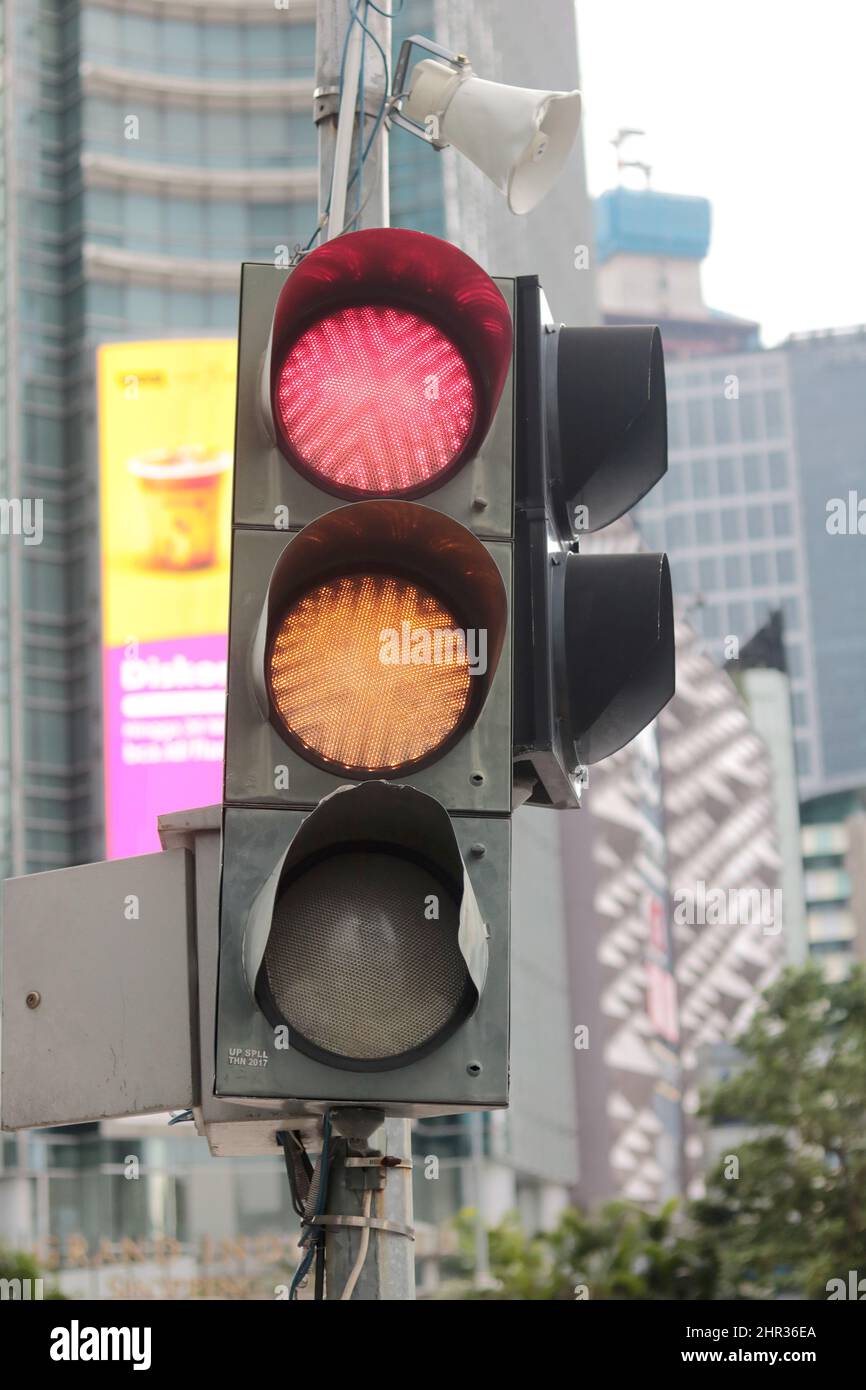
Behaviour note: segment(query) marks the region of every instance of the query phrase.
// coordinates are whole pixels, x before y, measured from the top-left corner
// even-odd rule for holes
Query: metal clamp
[[[340,87],[329,86],[316,88],[313,94],[313,120],[315,125],[326,119],[339,116],[340,100]],[[375,88],[366,88],[364,95],[364,114],[366,118],[374,120],[378,119],[382,113],[382,98],[380,94],[378,100],[374,102]]]
[[[401,1169],[412,1170],[413,1166],[411,1161],[376,1154],[364,1156],[351,1156],[344,1159],[345,1167],[350,1168],[381,1167],[388,1169]]]
[[[304,1224],[337,1227],[369,1228],[406,1237],[411,1240],[415,1240],[415,1228],[388,1219],[337,1214],[326,1214],[318,1216],[313,1216],[305,1220]]]

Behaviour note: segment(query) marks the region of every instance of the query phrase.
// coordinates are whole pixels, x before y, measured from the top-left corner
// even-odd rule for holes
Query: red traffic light
[[[270,352],[270,398],[274,430],[280,450],[293,466],[323,489],[343,498],[420,496],[438,486],[476,452],[489,429],[507,375],[512,345],[512,320],[503,297],[489,276],[457,247],[422,233],[396,229],[359,231],[333,240],[307,256],[284,284],[275,309]]]

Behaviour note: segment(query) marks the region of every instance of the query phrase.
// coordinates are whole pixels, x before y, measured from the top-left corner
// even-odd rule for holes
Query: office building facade
[[[836,974],[864,931],[858,904],[844,896],[847,869],[832,879],[815,870],[815,841],[835,837],[832,854],[845,854],[851,805],[859,805],[866,782],[866,713],[860,693],[866,683],[866,632],[860,612],[866,581],[866,462],[862,426],[866,378],[866,330],[856,329],[796,334],[773,350],[760,351],[756,333],[736,340],[737,324],[705,308],[700,289],[700,262],[709,245],[709,208],[705,201],[616,189],[599,202],[600,292],[605,321],[616,322],[631,295],[634,315],[660,322],[668,356],[669,474],[636,510],[645,543],[670,554],[675,592],[717,663],[736,663],[757,632],[779,613],[796,757],[797,794],[803,806],[802,865],[798,874],[792,862],[793,827],[786,793],[785,712],[772,713],[769,686],[781,684],[778,673],[750,671],[745,680],[770,723],[765,730],[776,752],[777,807],[790,901],[797,878],[805,885],[802,940],[790,957],[797,961],[806,948]]]
[[[715,665],[689,622],[680,620],[676,626],[677,691],[654,725],[612,758],[589,770],[585,813],[562,824],[573,926],[569,940],[575,1024],[587,1030],[575,1052],[580,1164],[578,1200],[590,1205],[615,1197],[656,1204],[672,1196],[698,1193],[707,1164],[706,1137],[697,1115],[701,1058],[706,1049],[736,1038],[785,961],[785,932],[780,853],[773,815],[773,768],[770,756],[730,678]],[[633,528],[623,521],[590,541],[588,548],[627,553],[640,545]]]

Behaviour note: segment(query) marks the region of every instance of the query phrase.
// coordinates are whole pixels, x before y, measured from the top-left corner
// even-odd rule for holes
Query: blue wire
[[[323,1120],[323,1138],[319,1164],[320,1177],[316,1208],[314,1216],[318,1217],[323,1214],[327,1196],[329,1152],[331,1128],[330,1113],[326,1111]],[[306,1251],[294,1275],[289,1292],[289,1301],[295,1301],[298,1287],[309,1271],[316,1254],[316,1246],[314,1241]]]
[[[361,18],[358,8],[361,0],[348,0],[352,21],[347,27],[342,53],[339,90],[341,97],[344,80],[346,58],[350,33],[355,21],[359,24],[366,36],[370,38],[382,58],[385,77],[383,95],[373,128],[361,153],[360,166],[362,168],[381,129],[385,117],[390,89],[390,69],[387,57],[381,43]],[[302,253],[309,251],[317,237],[321,235],[325,219],[330,211],[331,198],[330,194],[322,217],[303,248]],[[391,17],[371,0],[365,0],[365,9],[368,4],[384,17]],[[347,192],[354,186],[359,172],[357,168],[347,184]],[[403,6],[403,0],[400,0],[400,8],[392,13],[399,13]],[[356,221],[358,214],[357,210],[351,221]],[[363,104],[363,91],[360,99]]]

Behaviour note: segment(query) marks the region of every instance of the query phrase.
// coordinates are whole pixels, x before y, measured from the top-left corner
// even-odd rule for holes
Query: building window
[[[768,438],[782,435],[784,431],[784,424],[782,394],[780,390],[766,390],[764,397],[765,431]]]
[[[753,625],[755,631],[761,629],[766,623],[770,614],[770,603],[765,597],[754,601],[752,605]]]
[[[805,694],[801,691],[792,693],[791,699],[791,703],[793,722],[796,727],[805,727],[807,723],[807,711]]]
[[[722,629],[722,608],[717,605],[709,605],[702,610],[701,625],[704,636],[712,638],[719,636]]]
[[[749,558],[752,585],[766,585],[769,581],[769,558],[766,552],[755,552]]]
[[[739,555],[728,555],[724,557],[724,565],[725,585],[729,588],[739,588],[743,585],[742,564],[741,559]]]
[[[745,442],[753,442],[759,438],[757,407],[757,399],[754,393],[747,393],[740,396],[739,407],[740,438]]]
[[[709,498],[714,495],[714,489],[712,484],[713,474],[710,461],[705,459],[695,459],[692,464],[693,492],[695,497],[699,499]]]
[[[741,539],[741,511],[734,507],[727,507],[720,512],[722,540],[726,542],[735,542]]]
[[[704,510],[695,513],[696,538],[699,544],[712,544],[716,539],[716,513]]]
[[[700,589],[712,591],[718,587],[718,566],[715,558],[700,558],[698,566]]]
[[[742,456],[742,463],[745,493],[754,493],[763,491],[765,486],[763,460],[762,456],[756,452]]]
[[[699,447],[708,443],[708,432],[707,427],[706,404],[705,399],[698,398],[688,400],[687,408],[689,443],[693,447]]]
[[[667,528],[668,544],[672,550],[680,549],[690,544],[690,528],[689,523],[690,519],[687,514],[679,513],[668,517]]]
[[[795,577],[795,556],[793,550],[778,551],[776,556],[777,574],[780,583],[790,583],[794,581]]]
[[[726,398],[722,393],[714,397],[712,405],[714,436],[718,443],[729,443],[733,438],[733,415],[737,402]]]
[[[737,464],[737,460],[732,456],[725,456],[719,459],[717,468],[719,492],[723,496],[731,496],[736,494],[740,491]]]
[[[772,510],[773,529],[775,535],[788,537],[792,534],[793,528],[791,508],[788,503],[773,503]]]
[[[673,450],[678,450],[686,448],[688,443],[685,431],[685,412],[682,400],[674,399],[668,401],[667,406],[669,441],[669,447]]]
[[[749,616],[748,605],[742,602],[734,602],[729,605],[728,611],[731,630],[742,638],[751,635],[752,626]]]
[[[672,583],[674,592],[678,595],[690,593],[694,588],[694,563],[690,558],[674,557],[672,561]]]
[[[674,463],[669,469],[666,478],[665,485],[666,501],[671,502],[683,501],[685,495],[684,474],[686,465],[679,463]]]
[[[782,600],[781,606],[786,629],[792,632],[801,630],[801,620],[799,599],[792,597],[787,597]]]
[[[768,456],[769,481],[771,490],[781,490],[786,488],[788,484],[788,462],[786,454],[781,451],[773,451]]]
[[[799,642],[786,640],[786,660],[789,672],[792,679],[802,678],[804,671],[804,663],[802,646]]]
[[[767,534],[767,522],[765,508],[757,506],[750,506],[747,510],[747,533],[750,539],[763,539]]]

